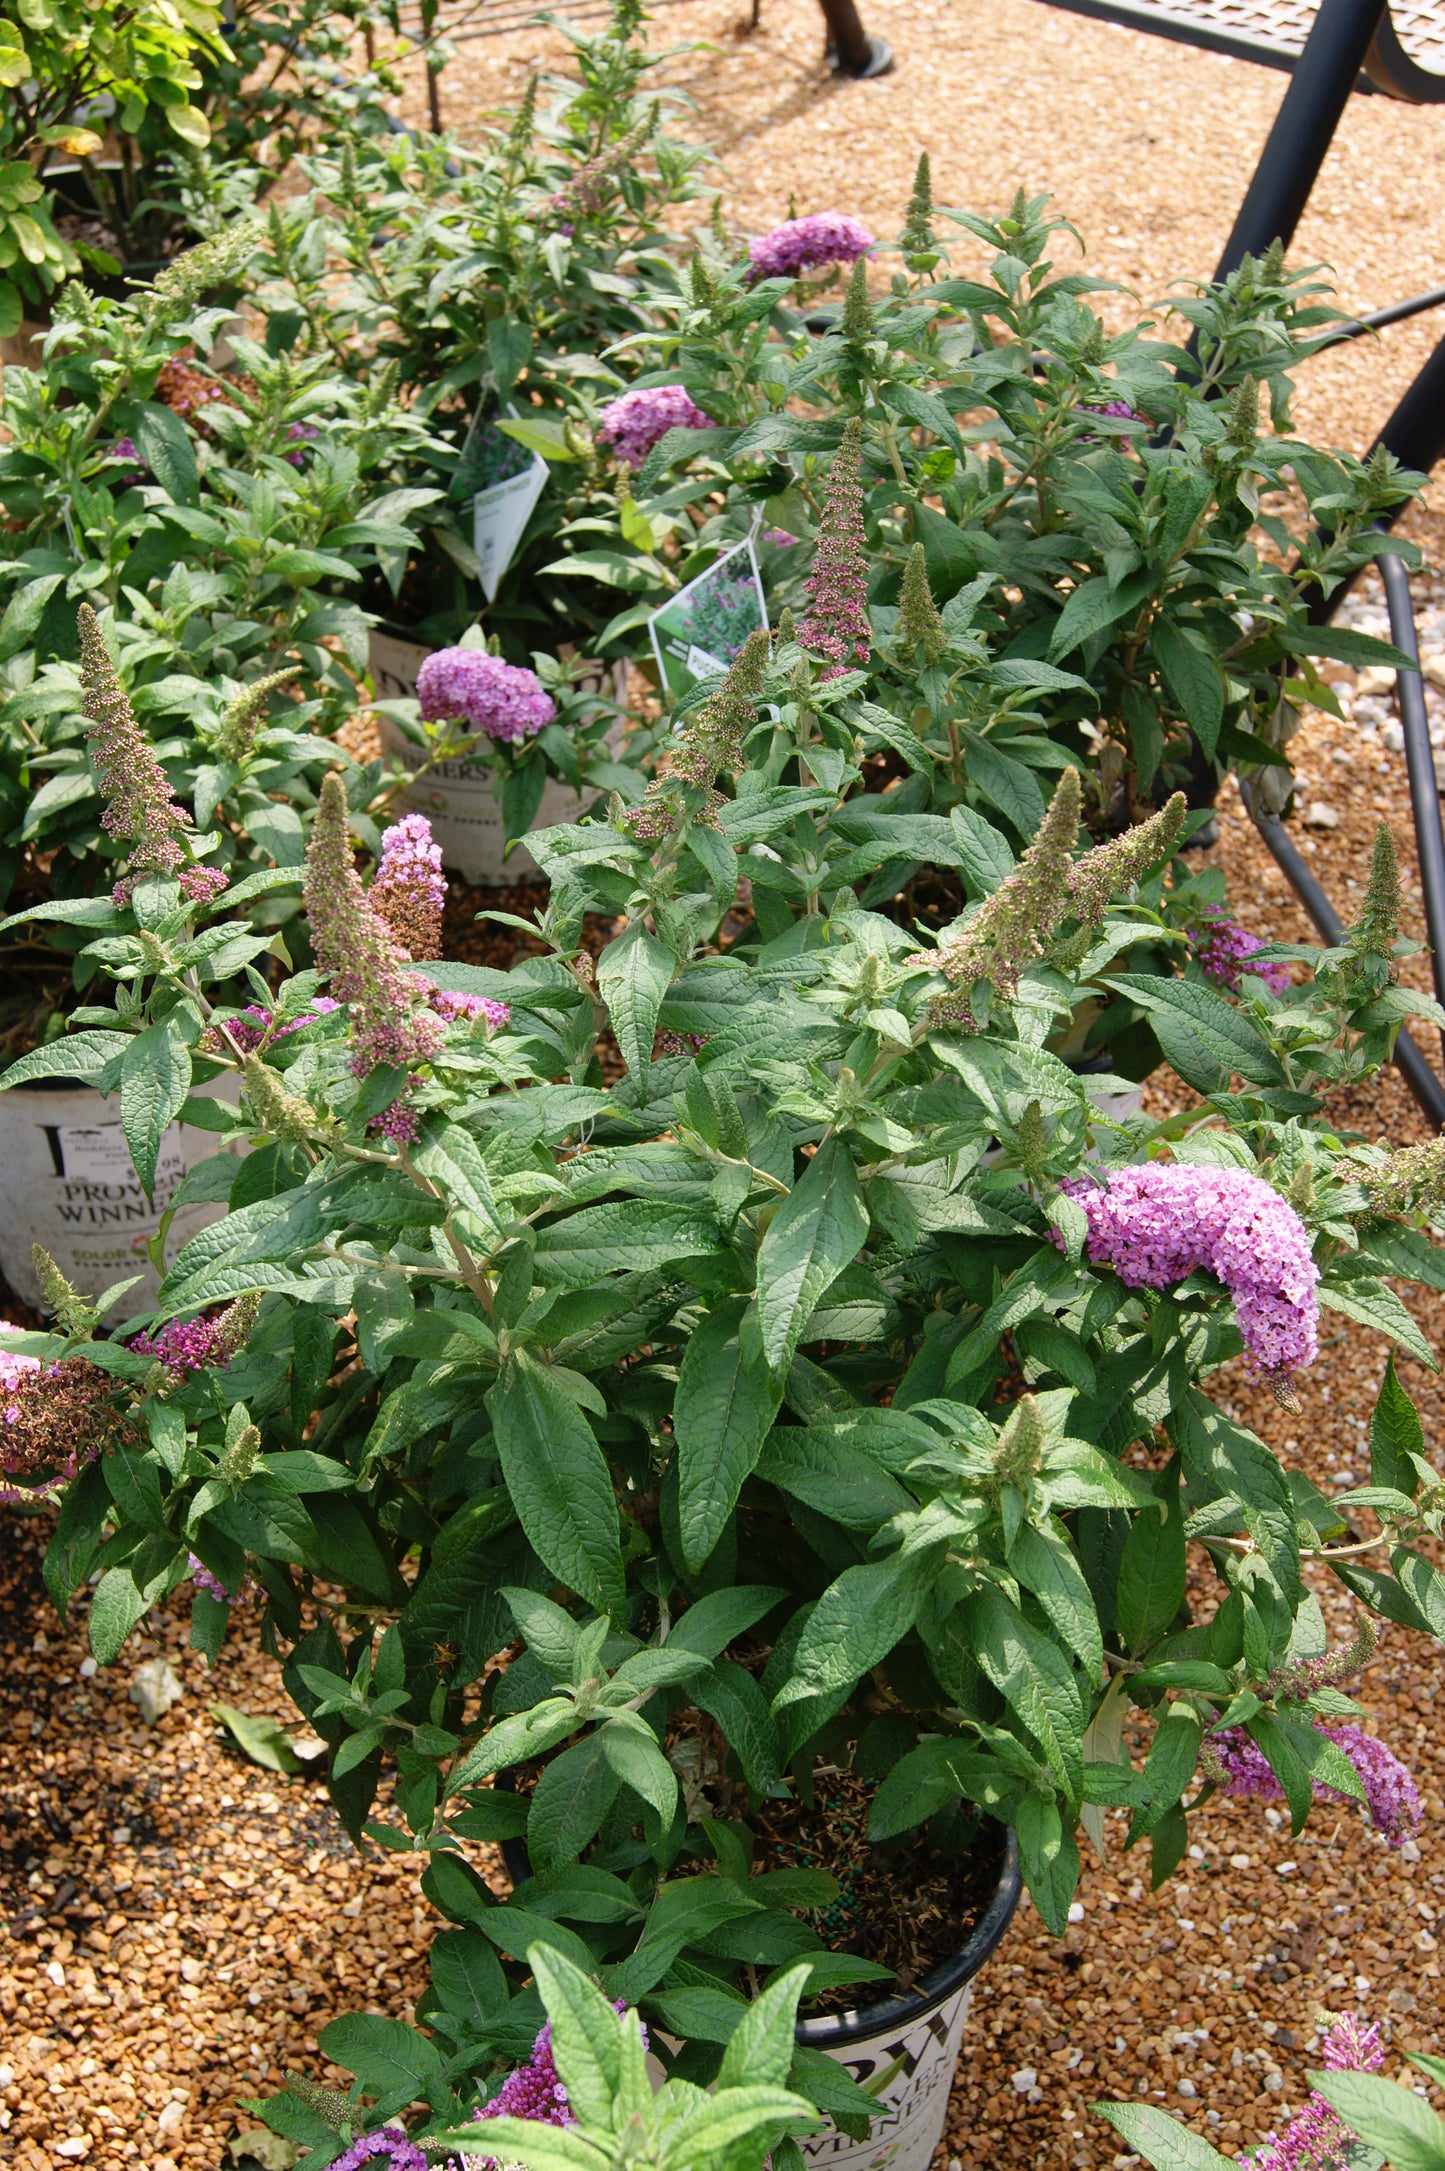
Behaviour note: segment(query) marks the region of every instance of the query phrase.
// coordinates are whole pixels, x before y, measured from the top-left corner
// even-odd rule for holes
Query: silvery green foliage
[[[257,236],[241,223],[178,260],[152,287],[121,303],[65,288],[38,368],[7,370],[0,409],[0,494],[12,527],[0,580],[0,818],[7,892],[18,868],[46,854],[44,881],[59,895],[107,889],[116,867],[87,760],[76,663],[76,606],[87,599],[99,610],[129,694],[152,734],[173,787],[206,832],[217,817],[242,864],[299,868],[307,816],[324,766],[339,758],[328,737],[355,708],[356,680],[366,668],[368,619],[355,595],[366,568],[404,558],[435,489],[391,480],[426,436],[385,385],[361,392],[323,361],[293,361],[231,330],[231,348],[246,379],[183,417],[157,397],[157,379],[168,360],[192,347],[209,353],[231,312],[207,298],[240,278]],[[288,665],[306,674],[309,697],[297,703],[274,675]],[[239,735],[227,714],[254,687],[262,698]]]
[[[663,306],[664,326],[629,342],[651,381],[679,383],[716,428],[671,431],[616,501],[597,500],[564,539],[584,598],[598,581],[642,597],[608,627],[614,638],[666,597],[679,555],[738,542],[759,519],[771,611],[802,609],[825,472],[849,418],[861,417],[873,632],[869,748],[904,771],[909,806],[946,813],[957,802],[977,807],[1025,840],[1039,820],[1051,772],[1076,754],[1094,771],[1098,807],[1113,821],[1183,772],[1277,767],[1304,703],[1334,707],[1313,658],[1384,663],[1398,658],[1355,632],[1309,624],[1307,602],[1371,560],[1382,544],[1371,523],[1419,486],[1383,455],[1367,463],[1289,436],[1290,374],[1338,318],[1323,284],[1271,255],[1202,290],[1108,332],[1089,301],[1113,285],[1057,262],[1078,237],[1044,200],[1019,197],[1001,219],[939,209],[926,249],[914,233],[876,257],[902,265],[862,316],[780,277],[757,281],[746,255],[707,236]],[[944,236],[961,228],[990,256],[979,275],[952,276]],[[942,623],[905,607],[905,570],[918,551]],[[1198,334],[1198,364],[1184,367],[1178,318]]]
[[[1445,1487],[1393,1368],[1373,1417],[1371,1486],[1332,1501],[1211,1400],[1206,1382],[1241,1346],[1226,1292],[1203,1272],[1169,1291],[1127,1287],[1085,1256],[1086,1217],[1064,1187],[1091,1167],[1155,1155],[1255,1174],[1285,1196],[1310,1232],[1323,1305],[1435,1362],[1390,1279],[1445,1280],[1422,1214],[1375,1212],[1362,1182],[1382,1154],[1341,1141],[1320,1113],[1329,1086],[1386,1058],[1402,1016],[1430,1001],[1389,984],[1388,927],[1334,952],[1287,952],[1315,974],[1279,995],[1248,974],[1231,1002],[1196,971],[1122,973],[1118,961],[1169,935],[1152,876],[1113,901],[1090,936],[1061,889],[1015,979],[969,989],[972,1032],[939,1020],[946,984],[913,931],[861,903],[856,885],[893,859],[952,869],[972,907],[1016,876],[1008,838],[974,810],[922,815],[858,795],[865,721],[844,680],[820,687],[786,644],[768,663],[738,772],[710,787],[696,761],[721,743],[718,696],[647,805],[535,838],[553,893],[537,927],[547,950],[506,974],[436,962],[422,977],[510,1009],[506,1022],[456,1020],[428,1063],[358,1075],[345,1011],[318,1012],[316,974],[251,986],[273,1023],[247,1058],[238,1108],[189,1096],[229,1067],[222,989],[263,947],[227,899],[189,909],[169,881],[138,881],[128,910],[90,903],[74,914],[118,1000],[9,1075],[83,1074],[114,1092],[139,1168],[174,1115],[206,1108],[220,1149],[181,1189],[229,1210],[165,1262],[160,1309],[107,1340],[7,1338],[47,1362],[82,1349],[135,1407],[135,1436],[68,1487],[46,1568],[59,1603],[97,1574],[89,1634],[104,1663],[197,1559],[227,1592],[256,1577],[289,1690],[329,1747],[331,1796],[354,1834],[428,1858],[423,1887],[447,1919],[417,2029],[364,2013],[333,2023],[321,2043],[385,2119],[421,2098],[450,2127],[530,2048],[543,2013],[515,1955],[553,1947],[684,2045],[678,2077],[706,2084],[747,2015],[756,1972],[806,1962],[810,1989],[878,1981],[875,1962],[829,1951],[812,1918],[837,1895],[824,1869],[755,1876],[750,1804],[810,1785],[814,1761],[851,1765],[872,1785],[872,1839],[966,1847],[984,1815],[1012,1826],[1040,1914],[1062,1930],[1080,1867],[1076,1834],[1121,1808],[1162,1881],[1184,1854],[1201,1747],[1220,1726],[1243,1727],[1276,1772],[1299,1829],[1315,1784],[1354,1785],[1310,1719],[1353,1709],[1337,1689],[1284,1694],[1325,1635],[1304,1567],[1321,1562],[1385,1619],[1445,1633],[1445,1580],[1415,1542],[1441,1529]],[[1165,1122],[1109,1119],[1050,1045],[1121,985],[1145,1006],[1199,1104]],[[129,1336],[262,1291],[255,1331],[229,1368],[166,1376]],[[855,2131],[872,2105],[832,2061],[799,2051],[789,2084]],[[467,1843],[525,1838],[532,1872],[503,1908],[464,1856]],[[776,916],[720,944],[745,876]],[[194,1597],[194,1640],[214,1652],[228,1609],[207,1590]],[[288,2094],[268,2114],[309,2146],[329,2130]],[[367,1127],[400,1100],[413,1139],[397,1148]],[[616,927],[595,966],[580,945],[587,910]],[[371,1818],[384,1761],[396,1769],[395,1816]],[[624,1066],[609,1085],[598,1056],[608,1032]],[[1211,1595],[1186,1601],[1191,1548]]]

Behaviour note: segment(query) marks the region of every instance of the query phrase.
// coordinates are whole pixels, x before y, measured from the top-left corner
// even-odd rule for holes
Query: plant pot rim
[[[845,2014],[814,2016],[798,2020],[794,2037],[800,2046],[834,2050],[883,2033],[915,2024],[970,1982],[996,1950],[1017,1909],[1022,1891],[1016,1836],[1012,1827],[1004,1827],[1003,1857],[995,1890],[963,1946],[923,1977],[915,1990]]]
[[[795,2041],[801,2046],[827,2050],[842,2048],[898,2028],[910,2026],[936,2009],[978,1974],[1001,1942],[1020,1901],[1023,1890],[1016,1834],[1012,1826],[1004,1826],[1002,1859],[994,1892],[964,1944],[922,1978],[916,1989],[859,2010],[799,2019],[795,2026]],[[523,1838],[502,1841],[502,1858],[515,1887],[533,1874]],[[504,1770],[495,1783],[504,1791],[516,1791],[515,1774]]]

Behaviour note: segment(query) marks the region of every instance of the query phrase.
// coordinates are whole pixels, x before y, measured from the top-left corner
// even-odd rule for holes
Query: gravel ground
[[[401,2013],[418,1991],[433,1921],[409,1870],[389,1860],[357,1862],[317,1787],[246,1765],[206,1714],[211,1698],[284,1718],[286,1697],[247,1620],[212,1677],[186,1652],[180,1614],[130,1644],[112,1673],[88,1676],[81,1631],[56,1623],[38,1579],[40,1532],[11,1518],[0,1535],[0,1739],[0,1875],[8,1937],[0,1955],[0,2158],[33,2171],[77,2163],[155,2171],[220,2171],[243,2099],[297,2066],[315,2072],[317,2030],[349,2005]],[[1426,1808],[1420,1843],[1393,1855],[1346,1810],[1291,1843],[1273,1811],[1217,1801],[1199,1816],[1185,1879],[1150,1897],[1130,1856],[1088,1866],[1079,1921],[1057,1942],[1025,1908],[981,1983],[938,2171],[1116,2163],[1116,2140],[1086,2109],[1093,2098],[1145,2092],[1237,2153],[1301,2101],[1317,2007],[1354,2005],[1383,2019],[1393,2049],[1445,2050],[1437,1927],[1445,1902],[1445,1747],[1434,1714],[1439,1660],[1426,1640],[1392,1628],[1360,1690],[1379,1732],[1413,1767]],[[735,36],[742,0],[690,0],[659,15],[658,39],[708,39],[712,49],[669,64],[722,153],[731,216],[752,232],[797,209],[840,208],[893,231],[919,147],[932,152],[939,200],[998,208],[1018,185],[1052,191],[1090,239],[1090,265],[1152,297],[1210,270],[1283,87],[1278,75],[1014,0],[866,0],[865,20],[895,44],[899,73],[872,85],[827,82],[813,0],[766,0],[758,37]],[[1299,254],[1331,261],[1346,306],[1363,310],[1434,284],[1445,137],[1434,114],[1355,98],[1300,234]],[[1414,864],[1403,764],[1366,689],[1347,724],[1317,717],[1295,743],[1307,800],[1338,819],[1301,837],[1346,919],[1363,883],[1374,824],[1383,814]],[[1352,1327],[1328,1340],[1293,1413],[1279,1411],[1239,1377],[1219,1389],[1279,1452],[1328,1485],[1363,1467],[1361,1438],[1385,1356],[1374,1338]],[[1439,333],[1429,316],[1308,366],[1297,422],[1318,438],[1363,448]],[[1310,929],[1230,791],[1217,856],[1257,932],[1312,940]],[[551,31],[465,45],[443,81],[447,118],[458,123],[516,94],[530,65],[561,50]],[[1336,1109],[1340,1121],[1400,1143],[1423,1133],[1415,1107],[1392,1072]],[[137,1665],[164,1652],[184,1683],[184,1698],[149,1730],[126,1694]],[[1432,1433],[1445,1417],[1439,1383],[1408,1360],[1402,1368]],[[1445,648],[1445,611],[1422,583],[1425,647]],[[1417,1306],[1436,1347],[1445,1347],[1445,1308],[1438,1297]],[[1333,1630],[1347,1638],[1352,1609],[1324,1590]],[[1411,529],[1436,544],[1440,524],[1427,513]]]

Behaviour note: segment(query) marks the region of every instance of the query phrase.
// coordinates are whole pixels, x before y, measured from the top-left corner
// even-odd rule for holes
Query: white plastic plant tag
[[[546,460],[519,444],[490,418],[476,423],[462,453],[466,479],[478,483],[473,499],[473,546],[480,564],[479,578],[488,603],[493,601],[549,476]]]

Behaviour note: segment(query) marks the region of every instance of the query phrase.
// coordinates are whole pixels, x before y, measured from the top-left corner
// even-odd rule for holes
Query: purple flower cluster
[[[497,2095],[471,2114],[475,2122],[503,2116],[531,2120],[558,2126],[569,2126],[577,2122],[566,2089],[557,2072],[552,2049],[552,2029],[549,2021],[536,2037],[530,2061],[510,2074]],[[625,2000],[615,2000],[614,2010],[620,2014],[628,2010]],[[642,2030],[644,2049],[648,2040],[645,2026]]]
[[[232,1595],[195,1554],[188,1554],[188,1569],[192,1583],[197,1590],[209,1596],[219,1603],[229,1605],[234,1602]]]
[[[498,2094],[472,2115],[478,2121],[505,2116],[563,2126],[576,2124],[576,2117],[570,2106],[567,2091],[558,2074],[553,2057],[551,2022],[543,2026],[535,2041],[530,2061],[509,2075]]]
[[[704,1033],[679,1032],[660,1028],[655,1035],[654,1059],[694,1055],[707,1045],[712,1035]]]
[[[364,2171],[364,2167],[390,2162],[390,2171],[429,2171],[426,2152],[396,2128],[382,2127],[360,2136],[331,2164],[331,2171]]]
[[[215,1317],[169,1321],[155,1338],[143,1331],[128,1344],[134,1352],[150,1357],[179,1379],[202,1369],[226,1368],[243,1347],[256,1322],[261,1302],[259,1291],[240,1296]]]
[[[555,704],[533,672],[507,663],[479,648],[454,647],[437,651],[425,659],[418,674],[417,690],[422,720],[467,723],[476,731],[503,743],[517,744],[537,734],[557,716]]]
[[[1145,420],[1128,402],[1120,399],[1113,399],[1101,404],[1085,403],[1077,410],[1081,414],[1095,415],[1142,424]],[[1084,433],[1080,442],[1092,442],[1094,433]]]
[[[142,483],[152,471],[132,438],[123,436],[114,441],[105,457],[109,460],[122,461],[135,464],[135,470],[114,477],[115,486],[123,490]]]
[[[604,406],[599,415],[595,441],[612,449],[620,465],[632,471],[640,467],[650,451],[673,428],[700,429],[712,427],[712,419],[697,407],[681,385],[654,387],[636,387]]]
[[[1252,2171],[1343,2171],[1360,2154],[1352,2132],[1335,2110],[1314,2090],[1281,2134],[1267,2134],[1251,2159]],[[1361,2025],[1354,2014],[1346,2013],[1334,2017],[1321,2046],[1326,2070],[1374,2073],[1382,2067],[1384,2055],[1378,2024]]]
[[[505,1002],[451,990],[433,989],[429,998],[431,1009],[446,1021],[471,1021],[479,1018],[485,1021],[489,1031],[496,1031],[510,1021],[510,1006]]]
[[[750,277],[753,281],[775,277],[796,278],[809,269],[853,263],[868,254],[876,240],[857,219],[839,213],[817,213],[786,221],[749,244]]]
[[[404,1097],[399,1097],[378,1115],[370,1120],[367,1127],[369,1134],[386,1138],[400,1146],[413,1144],[419,1135],[420,1119],[417,1112]]]
[[[1245,971],[1259,978],[1273,995],[1282,995],[1290,985],[1288,968],[1283,962],[1250,962],[1263,946],[1258,939],[1216,907],[1206,908],[1201,924],[1189,937],[1197,963],[1207,978],[1227,992],[1238,994]]]
[[[770,544],[779,548],[794,547],[800,539],[790,532],[779,528],[766,528],[761,531],[760,540],[765,544]]]
[[[305,465],[306,453],[302,448],[306,442],[317,439],[320,435],[319,427],[306,421],[294,421],[288,425],[284,435],[288,440],[299,441],[297,448],[285,455],[288,462],[299,469]]]
[[[209,903],[228,887],[229,877],[225,870],[203,866],[182,867],[175,876],[184,897],[195,903]],[[137,876],[127,875],[114,884],[111,893],[111,903],[120,910],[131,903]]]
[[[434,841],[429,821],[421,814],[410,814],[383,832],[381,859],[366,902],[389,928],[402,956],[415,963],[440,957],[443,913],[447,896],[441,849]]]
[[[361,1077],[382,1062],[405,1068],[431,1059],[445,1035],[441,1021],[417,1006],[421,991],[397,957],[390,928],[369,905],[352,860],[347,803],[339,772],[331,771],[324,780],[307,853],[304,895],[317,964],[330,976],[334,997],[348,1007],[353,1072]]]
[[[227,1038],[244,1054],[252,1053],[267,1036],[279,1039],[319,1021],[323,1015],[337,1012],[342,1006],[330,996],[315,996],[306,1012],[275,1026],[274,1015],[259,1004],[248,1005],[242,1014],[227,1021],[224,1037],[219,1027],[209,1025],[200,1043],[202,1053],[229,1053]]]
[[[1090,1262],[1112,1267],[1127,1285],[1165,1289],[1201,1268],[1216,1274],[1232,1294],[1245,1350],[1258,1371],[1284,1380],[1313,1361],[1318,1352],[1317,1269],[1311,1257],[1309,1235],[1295,1210],[1261,1178],[1244,1170],[1153,1163],[1111,1171],[1103,1188],[1081,1177],[1063,1187],[1083,1208],[1089,1223]]]
[[[1408,1770],[1378,1739],[1349,1724],[1315,1721],[1316,1729],[1340,1748],[1360,1778],[1372,1824],[1396,1848],[1420,1826],[1421,1807],[1417,1788]],[[1221,1792],[1234,1798],[1283,1801],[1284,1791],[1260,1748],[1241,1728],[1229,1728],[1208,1738],[1206,1766]],[[1346,1805],[1354,1798],[1321,1781],[1314,1782],[1316,1798]]]

